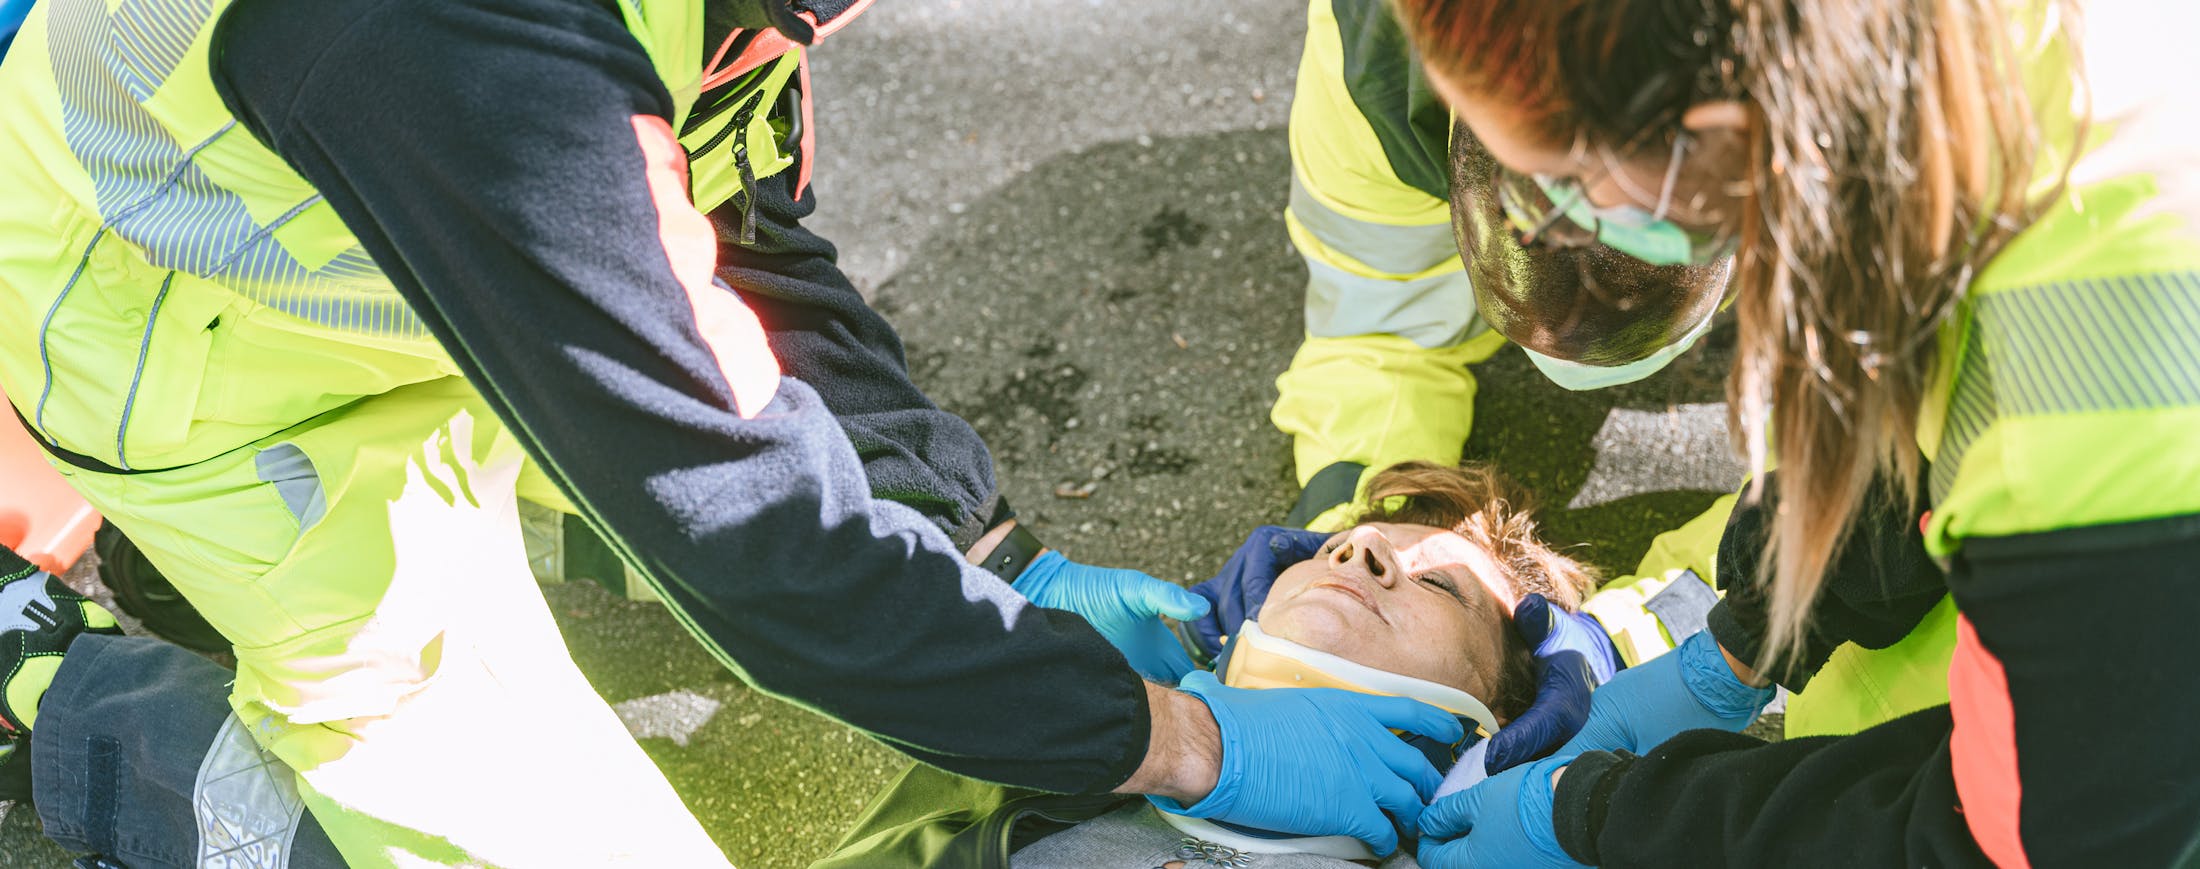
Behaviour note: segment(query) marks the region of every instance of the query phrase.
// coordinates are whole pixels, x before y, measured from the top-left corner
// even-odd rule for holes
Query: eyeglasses
[[[1693,230],[1667,218],[1675,186],[1691,137],[1685,133],[1676,137],[1654,211],[1631,205],[1599,207],[1591,203],[1587,191],[1591,182],[1609,174],[1608,168],[1586,179],[1580,176],[1526,175],[1502,168],[1497,179],[1499,199],[1517,241],[1525,247],[1550,249],[1581,248],[1602,244],[1656,266],[1706,265],[1731,254],[1736,241],[1724,230]]]

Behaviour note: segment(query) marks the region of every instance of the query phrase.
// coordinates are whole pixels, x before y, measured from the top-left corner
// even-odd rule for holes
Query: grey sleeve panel
[[[325,492],[311,459],[299,448],[289,443],[279,443],[257,453],[255,457],[256,473],[259,479],[274,486],[293,515],[298,521],[301,534],[315,524],[326,511]]]
[[[1456,265],[1460,254],[1449,222],[1421,225],[1374,224],[1352,218],[1321,205],[1294,173],[1289,207],[1291,215],[1322,243],[1392,277],[1372,277],[1346,271],[1320,257],[1305,257],[1310,279],[1304,303],[1307,330],[1317,337],[1345,337],[1370,334],[1396,334],[1429,349],[1453,346],[1483,331],[1472,283],[1464,269],[1454,267],[1426,274],[1450,261]]]
[[[1355,275],[1308,257],[1309,283],[1304,307],[1308,332],[1318,337],[1346,337],[1371,334],[1389,334],[1405,338],[1424,348],[1439,349],[1459,344],[1486,328],[1478,317],[1472,283],[1464,270],[1447,271],[1412,280],[1392,281]]]
[[[1288,202],[1289,210],[1302,226],[1324,244],[1350,255],[1371,269],[1394,275],[1412,275],[1430,270],[1462,255],[1449,219],[1427,224],[1378,223],[1358,219],[1332,209],[1315,197],[1298,174],[1294,172]]]
[[[1448,155],[1451,114],[1430,87],[1407,40],[1385,0],[1330,0],[1341,38],[1345,83],[1348,93],[1373,130],[1398,179],[1441,201],[1449,197]]]
[[[1108,814],[1047,837],[1013,854],[1011,869],[1089,869],[1093,867],[1123,867],[1127,869],[1147,869],[1174,860],[1186,860],[1189,868],[1212,864],[1197,858],[1197,851],[1188,857],[1178,851],[1192,841],[1158,817],[1157,811],[1143,801],[1136,801]],[[1303,854],[1255,854],[1246,865],[1260,869],[1361,869],[1361,864],[1322,856]],[[1379,865],[1378,869],[1420,869],[1409,849],[1402,847]]]
[[[1664,589],[1645,602],[1644,607],[1657,617],[1664,626],[1673,642],[1677,644],[1706,628],[1709,613],[1719,600],[1718,595],[1693,570],[1685,570]]]

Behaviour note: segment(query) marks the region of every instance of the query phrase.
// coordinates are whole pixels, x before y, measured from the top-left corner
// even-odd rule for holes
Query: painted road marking
[[[691,736],[711,720],[722,706],[721,702],[689,691],[680,690],[636,699],[614,705],[613,710],[635,738],[668,738],[681,747],[686,747]]]
[[[1647,492],[1690,490],[1728,492],[1736,490],[1745,476],[1743,465],[1733,454],[1728,441],[1725,403],[1680,404],[1661,410],[1612,409],[1594,439],[1595,461],[1586,482],[1568,505],[1568,509],[1580,509]]]

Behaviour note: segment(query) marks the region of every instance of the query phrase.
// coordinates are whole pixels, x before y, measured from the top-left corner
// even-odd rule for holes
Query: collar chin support
[[[1458,716],[1467,733],[1459,742],[1447,744],[1411,733],[1398,734],[1408,743],[1421,751],[1440,772],[1446,772],[1472,747],[1500,729],[1495,717],[1483,702],[1458,688],[1370,667],[1262,632],[1256,621],[1247,620],[1217,658],[1215,669],[1225,685],[1241,688],[1330,688],[1372,694],[1399,696],[1425,702]],[[1307,836],[1287,834],[1162,812],[1161,818],[1184,834],[1249,853],[1309,853],[1344,860],[1373,860],[1376,856],[1360,840],[1343,836]]]

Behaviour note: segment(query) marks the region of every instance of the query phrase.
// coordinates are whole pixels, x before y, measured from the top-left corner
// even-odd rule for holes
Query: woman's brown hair
[[[1576,610],[1596,584],[1596,572],[1547,546],[1538,536],[1531,505],[1525,492],[1490,466],[1474,463],[1453,467],[1418,461],[1398,464],[1379,472],[1369,483],[1367,509],[1356,521],[1412,524],[1449,529],[1489,552],[1516,593],[1537,593],[1566,610]]]
[[[1728,393],[1737,446],[1762,473],[1776,444],[1783,494],[1762,562],[1772,599],[1766,658],[1784,655],[1798,645],[1831,558],[1872,486],[1887,486],[1915,510],[1918,415],[1937,362],[1935,337],[1980,268],[2035,216],[2037,202],[2026,190],[2044,150],[2024,85],[2023,54],[2044,49],[2067,51],[2078,71],[2075,0],[2051,0],[2043,22],[2015,22],[2000,0],[1392,0],[1430,71],[1470,94],[1515,106],[1524,122],[1554,143],[1615,149],[1620,156],[1672,146],[1691,105],[1736,99],[1749,109],[1746,132],[1729,137],[1748,173],[1741,207],[1730,223],[1739,237],[1734,273],[1739,338]],[[2039,39],[2015,45],[2019,24],[2035,26]],[[2055,142],[2052,151],[2075,154],[2079,142]]]

